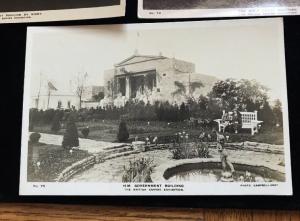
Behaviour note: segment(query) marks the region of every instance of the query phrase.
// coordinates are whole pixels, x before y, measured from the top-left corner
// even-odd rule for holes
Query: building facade
[[[104,73],[105,79],[105,93],[106,97],[112,97],[115,99],[120,99],[121,97],[126,100],[131,99],[138,99],[152,102],[157,100],[161,101],[178,102],[182,102],[183,96],[174,95],[174,92],[178,89],[175,83],[177,81],[183,84],[186,88],[186,93],[189,93],[189,85],[193,82],[203,82],[204,87],[195,92],[199,94],[204,94],[212,88],[213,84],[216,80],[215,78],[210,76],[195,73],[195,64],[189,62],[167,57],[161,55],[155,56],[149,56],[136,54],[114,65],[114,69],[108,70]]]

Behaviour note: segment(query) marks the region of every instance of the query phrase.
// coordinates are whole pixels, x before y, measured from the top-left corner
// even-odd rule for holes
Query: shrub
[[[151,177],[151,175],[153,171],[153,160],[148,159],[144,158],[143,158],[133,161],[130,161],[129,163],[129,167],[124,166],[123,170],[122,182],[152,182]]]
[[[172,158],[175,159],[185,159],[185,157],[183,153],[182,148],[180,146],[176,146],[174,145],[173,149],[171,150],[172,156],[173,154]]]
[[[198,142],[197,141],[196,146],[197,156],[200,158],[209,158],[209,152],[208,145],[206,143]]]
[[[51,131],[56,132],[58,132],[61,128],[60,119],[61,121],[61,114],[59,112],[55,112],[57,113],[55,114],[52,122]]]
[[[82,134],[84,138],[87,138],[89,134],[90,130],[89,127],[86,127],[81,130],[81,134]]]
[[[128,129],[127,131],[127,126],[125,122],[126,121],[121,121],[119,127],[119,129],[117,137],[119,142],[124,142],[128,140],[129,136]]]
[[[181,135],[183,134],[179,134],[179,136],[174,140],[173,147],[170,151],[171,151],[173,159],[182,159],[201,158],[208,158],[209,156],[209,151],[208,144],[197,139],[197,140],[193,142],[189,142],[190,138],[187,134],[183,136]]]
[[[40,138],[41,138],[41,137],[40,133],[32,133],[30,136],[30,142],[33,143],[38,143]]]
[[[37,123],[38,115],[38,109],[32,108],[31,110],[30,108],[29,117],[29,130],[31,131],[33,130],[36,123]]]
[[[34,125],[31,120],[30,122],[29,120],[29,131],[33,131],[34,129]]]
[[[271,126],[271,127],[275,125],[276,125],[276,119],[274,114],[271,108],[269,103],[267,101],[262,108],[258,111],[258,119],[263,121],[263,124],[267,126]]]
[[[56,112],[55,111],[54,109],[47,109],[49,110],[41,111],[41,115],[43,123],[46,124],[51,124],[51,122],[52,122]]]
[[[79,146],[78,132],[77,129],[75,122],[75,121],[72,115],[70,115],[68,119],[67,125],[66,127],[66,131],[63,138],[62,147],[66,148],[77,147]]]

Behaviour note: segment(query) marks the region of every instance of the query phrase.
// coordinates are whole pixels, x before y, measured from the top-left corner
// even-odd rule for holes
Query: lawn
[[[264,7],[288,6],[296,6],[300,4],[300,0],[184,0],[186,1],[178,0],[144,0],[144,8],[147,9],[182,9],[201,8],[205,9],[214,8],[246,8],[259,7],[257,6]]]
[[[140,139],[144,139],[147,137],[162,137],[173,136],[177,133],[184,130],[186,132],[192,137],[198,137],[203,129],[199,127],[190,126],[187,122],[176,122],[171,123],[156,121],[149,122],[141,121],[128,121],[127,124],[131,140],[137,137]],[[89,126],[90,132],[88,138],[95,140],[111,142],[117,142],[117,136],[119,124],[119,121],[113,120],[101,120],[99,121],[81,122],[77,122],[77,126],[79,131],[79,136],[83,137],[80,131],[83,127]],[[263,128],[261,132],[253,136],[252,137],[249,131],[242,131],[238,134],[228,134],[231,142],[238,142],[249,141],[266,143],[273,144],[283,144],[283,133],[281,129],[273,128]],[[52,126],[35,126],[34,132],[53,133],[50,128]],[[61,129],[57,134],[63,135],[66,129]],[[206,129],[210,132],[212,129]]]
[[[134,139],[137,135],[139,138],[149,136],[167,135],[174,134],[181,128],[180,130],[187,129],[188,127],[185,122],[175,123],[169,123],[156,121],[152,122],[136,121],[127,122],[127,127],[129,131],[130,138]],[[87,126],[90,128],[90,132],[88,138],[95,140],[112,142],[116,142],[119,124],[119,121],[115,120],[99,120],[101,121],[79,122],[76,123],[79,133],[79,135],[82,139],[81,129]],[[53,133],[50,125],[44,125],[42,126],[35,126],[33,132],[49,133]],[[66,129],[62,128],[61,130],[56,133],[57,134],[63,135]],[[198,130],[193,130],[194,132],[198,134]]]
[[[87,157],[90,155],[86,151],[78,150],[74,150],[70,152],[70,150],[65,149],[60,146],[42,144],[42,143],[33,144],[29,142],[28,149],[28,182],[54,182],[60,173],[66,168],[74,163]]]
[[[64,169],[76,162],[90,156],[88,152],[80,150],[73,150],[72,152],[57,145],[51,145],[40,143],[34,144],[29,141],[28,150],[28,182],[53,182]],[[153,121],[154,122],[134,121],[128,121],[127,125],[130,135],[130,142],[137,137],[141,140],[145,140],[145,138],[151,136],[151,137],[158,136],[158,143],[170,143],[174,140],[176,133],[185,131],[185,134],[189,134],[189,138],[198,138],[203,128],[192,126],[187,122],[180,122],[172,123]],[[79,135],[82,137],[80,130],[88,125],[90,129],[89,139],[113,142],[116,142],[117,132],[118,134],[119,121],[109,120],[100,121],[80,122],[76,123],[79,131]],[[233,133],[226,133],[229,137],[228,142],[241,142],[248,141],[272,144],[283,144],[283,131],[279,128],[263,128],[258,134],[251,136],[250,131],[241,131],[237,134]],[[34,132],[52,133],[50,124],[47,126],[35,126]],[[63,135],[65,131],[64,127],[57,134]],[[206,131],[211,133],[212,129],[207,128]]]

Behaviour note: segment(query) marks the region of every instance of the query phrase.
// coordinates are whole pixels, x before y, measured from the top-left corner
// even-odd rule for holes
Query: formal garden
[[[192,94],[188,94],[184,88],[178,87],[177,94],[181,94],[186,97],[186,102],[178,104],[165,101],[145,102],[133,99],[127,102],[124,107],[117,108],[110,106],[103,108],[79,109],[52,109],[44,110],[30,109],[29,128],[30,133],[28,161],[28,181],[55,182],[66,168],[71,170],[74,164],[78,169],[81,162],[88,158],[90,163],[74,173],[63,181],[134,182],[151,182],[159,170],[165,170],[171,165],[175,165],[179,162],[183,163],[187,160],[210,159],[207,165],[215,163],[214,167],[218,167],[220,152],[217,148],[220,135],[225,138],[224,146],[232,159],[233,163],[243,160],[247,162],[251,154],[257,162],[261,162],[263,166],[274,164],[268,173],[282,181],[282,176],[273,175],[274,170],[283,170],[284,162],[282,108],[279,99],[270,104],[266,88],[255,81],[227,79],[216,83],[208,95],[196,97]],[[257,128],[257,132],[253,135],[246,129],[242,127],[241,122],[233,123],[228,120],[228,126],[220,133],[216,119],[221,119],[225,109],[226,113],[234,110],[239,113],[244,111],[251,112],[257,111],[257,118],[262,122]],[[237,180],[254,181],[255,179],[251,174],[260,173],[258,168],[252,173],[247,170],[235,174]],[[204,168],[209,177],[213,171],[209,168]],[[242,168],[241,163],[236,163],[235,167]],[[178,172],[190,172],[184,170]]]

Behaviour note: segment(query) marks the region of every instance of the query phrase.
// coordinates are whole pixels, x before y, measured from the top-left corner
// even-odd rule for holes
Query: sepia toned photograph
[[[283,29],[283,19],[266,19],[214,21],[171,23],[62,27],[33,27],[28,29],[23,115],[20,195],[288,195],[292,193],[289,136]]]
[[[225,17],[248,16],[260,16],[293,15],[299,14],[300,0],[229,0],[230,1],[222,0],[188,0],[184,1],[176,0],[139,0],[139,13],[140,17],[155,18],[161,18],[168,17],[172,18],[189,17]]]
[[[125,0],[84,0],[86,1],[78,0],[52,0],[48,1],[32,0],[25,0],[27,1],[17,0],[12,1],[6,0],[0,1],[0,23],[34,22],[45,21],[54,21],[67,20],[86,19],[99,18],[125,16]]]

